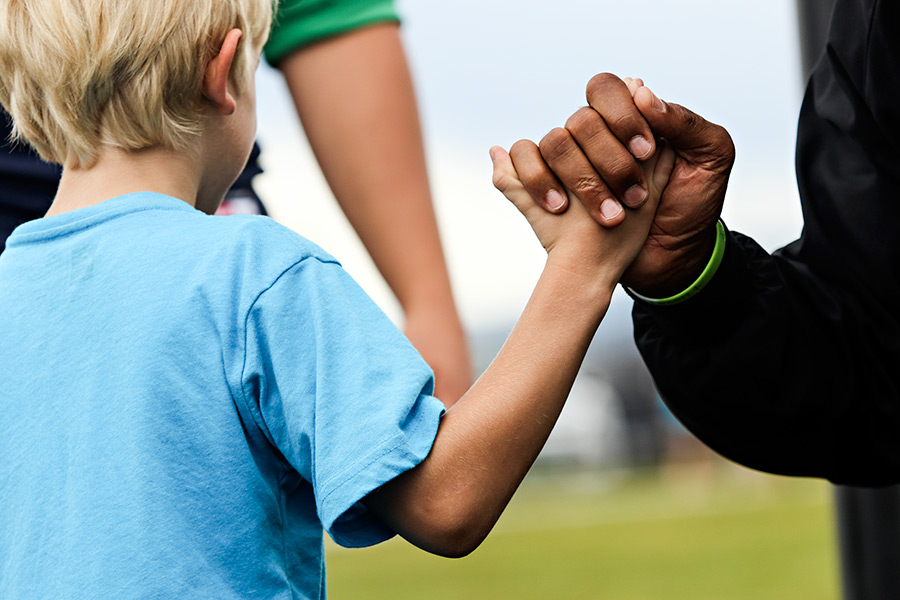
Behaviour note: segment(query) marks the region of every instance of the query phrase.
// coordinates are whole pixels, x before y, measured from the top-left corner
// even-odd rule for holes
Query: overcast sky
[[[738,156],[724,215],[730,227],[754,236],[771,250],[797,237],[802,225],[793,176],[793,145],[802,90],[794,4],[791,0],[641,0],[554,0],[459,0],[452,2],[399,0],[405,41],[414,74],[426,138],[433,189],[451,274],[464,321],[469,330],[515,320],[543,266],[543,252],[524,221],[491,186],[488,148],[496,143],[508,147],[520,137],[538,139],[584,104],[584,85],[593,74],[604,71],[642,78],[661,98],[680,103],[726,127],[734,137]],[[331,198],[312,160],[278,73],[264,68],[259,75],[260,136],[267,173],[259,178],[259,188],[276,217],[332,252],[394,319],[398,317],[396,305]],[[624,319],[621,307],[610,318]]]

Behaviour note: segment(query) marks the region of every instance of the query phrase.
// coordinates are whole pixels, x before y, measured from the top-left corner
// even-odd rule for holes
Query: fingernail
[[[629,143],[629,147],[633,155],[638,159],[642,159],[648,156],[652,149],[650,142],[641,135],[633,137]]]
[[[555,212],[563,207],[565,203],[566,199],[561,193],[556,190],[550,190],[546,196],[547,203],[550,210]]]
[[[633,208],[637,208],[645,202],[648,196],[647,190],[639,185],[635,185],[626,190],[624,196],[624,200],[627,206]]]
[[[666,112],[666,104],[662,101],[650,90],[652,100],[651,101],[651,105],[653,109],[659,112]]]
[[[622,209],[618,202],[612,199],[608,198],[601,203],[600,210],[601,215],[607,220],[611,220],[618,216],[622,211]]]

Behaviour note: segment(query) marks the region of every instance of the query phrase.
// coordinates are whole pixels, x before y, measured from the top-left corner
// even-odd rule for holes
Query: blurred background
[[[793,172],[793,147],[802,90],[796,7],[791,0],[680,1],[564,0],[458,0],[452,3],[399,0],[406,46],[416,83],[437,213],[456,298],[471,344],[476,373],[484,369],[502,345],[540,273],[545,255],[526,223],[491,185],[488,148],[528,137],[536,141],[585,103],[584,88],[590,76],[603,71],[640,78],[664,100],[680,103],[729,130],[738,152],[723,217],[730,228],[749,234],[770,251],[798,237],[802,223]],[[630,300],[619,290],[600,329],[558,425],[536,467],[487,542],[470,557],[455,561],[430,557],[399,540],[371,549],[350,551],[329,546],[329,587],[333,598],[768,598],[838,598],[838,581],[829,487],[824,483],[760,475],[729,464],[695,443],[664,409],[631,341]],[[332,198],[308,147],[279,73],[264,67],[259,71],[259,131],[265,171],[255,182],[273,216],[333,253],[385,311],[401,325],[399,307]]]

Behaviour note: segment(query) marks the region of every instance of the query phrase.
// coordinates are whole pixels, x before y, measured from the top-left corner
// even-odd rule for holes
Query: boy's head
[[[240,29],[243,33],[231,73],[237,94],[251,84],[257,57],[267,38],[275,0],[4,0],[0,9],[0,101],[13,117],[16,134],[28,140],[44,159],[74,168],[91,167],[105,143],[133,152],[150,147],[181,148],[202,131],[204,116],[202,86],[207,63],[217,54],[229,30]]]

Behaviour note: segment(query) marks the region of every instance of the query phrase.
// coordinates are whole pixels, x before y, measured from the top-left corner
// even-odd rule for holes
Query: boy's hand
[[[613,228],[633,217],[631,211],[618,208],[619,200],[628,207],[635,205],[627,190],[643,185],[640,163],[655,152],[653,134],[665,138],[676,152],[675,166],[644,247],[623,277],[623,283],[644,296],[666,297],[682,290],[693,281],[708,262],[715,241],[715,224],[720,214],[735,154],[734,145],[726,130],[679,105],[662,101],[637,79],[621,79],[605,72],[593,77],[587,87],[588,106],[577,111],[562,128],[553,129],[538,145],[524,140],[512,148],[513,161],[535,202],[551,212],[560,213],[566,210],[567,201],[560,191],[567,187],[586,204],[597,221],[607,227]]]
[[[493,183],[516,207],[526,218],[548,254],[548,261],[574,272],[592,277],[608,277],[611,284],[616,283],[644,245],[661,195],[667,184],[675,162],[675,152],[663,141],[657,141],[658,148],[654,156],[639,165],[647,183],[648,197],[642,206],[630,211],[626,220],[615,229],[606,229],[598,225],[578,198],[567,190],[569,208],[562,216],[548,213],[534,202],[521,181],[536,175],[528,171],[517,172],[508,153],[500,147],[493,147],[490,152],[494,167]],[[527,164],[520,168],[528,169]]]

